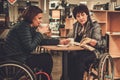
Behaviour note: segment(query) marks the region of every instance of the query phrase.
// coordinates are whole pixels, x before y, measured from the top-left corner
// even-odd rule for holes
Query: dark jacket
[[[47,42],[49,42],[48,40],[44,41],[44,39],[42,34],[38,32],[35,31],[37,30],[33,27],[30,27],[30,24],[26,22],[23,21],[21,22],[16,25],[15,26],[15,27],[10,30],[8,34],[6,39],[4,49],[6,50],[4,50],[7,56],[10,56],[10,58],[17,59],[26,60],[26,57],[27,59],[30,55],[30,53],[39,45],[44,43],[42,42],[43,40],[45,44],[46,43],[50,44]],[[59,42],[59,40],[54,40],[54,43],[52,44],[58,44]]]

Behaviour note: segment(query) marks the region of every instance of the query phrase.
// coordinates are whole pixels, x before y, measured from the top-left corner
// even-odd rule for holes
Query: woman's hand
[[[93,39],[91,39],[89,43],[91,46],[95,46],[97,44],[97,40]]]
[[[81,45],[85,45],[88,44],[92,46],[95,46],[97,44],[97,40],[89,38],[84,38],[80,43]]]
[[[61,43],[59,44],[66,45],[71,41],[68,39],[61,39],[60,42]]]

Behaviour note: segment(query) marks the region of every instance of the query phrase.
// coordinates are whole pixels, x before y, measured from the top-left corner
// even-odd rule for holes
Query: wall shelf
[[[101,26],[103,35],[107,33],[108,33],[109,37],[109,52],[112,57],[114,61],[114,65],[115,63],[114,67],[115,75],[115,79],[116,79],[120,78],[120,69],[117,67],[120,67],[120,63],[119,65],[120,61],[120,43],[119,45],[120,39],[120,11],[114,11],[100,10],[92,10],[90,11],[94,13],[93,14],[94,18],[98,21]]]

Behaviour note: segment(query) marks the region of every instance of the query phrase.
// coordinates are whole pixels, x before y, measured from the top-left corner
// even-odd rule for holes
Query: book
[[[89,44],[92,39],[90,38],[83,38],[80,42],[80,46],[83,48],[87,50],[94,51],[96,49],[88,44],[88,42]]]

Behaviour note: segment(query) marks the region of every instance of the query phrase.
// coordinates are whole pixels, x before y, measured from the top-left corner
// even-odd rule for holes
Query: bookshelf
[[[119,69],[120,65],[119,62],[120,64],[120,43],[119,45],[120,37],[120,21],[119,23],[120,19],[120,11],[114,11],[100,10],[91,10],[92,13],[93,11],[93,16],[98,22],[101,26],[102,27],[102,31],[103,35],[107,33],[109,34],[109,52],[112,57],[114,61],[114,65],[115,77],[114,75],[115,79],[120,79],[120,67]]]

